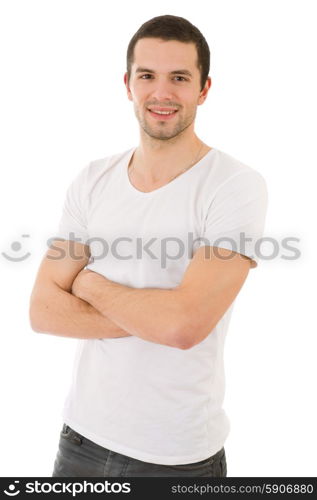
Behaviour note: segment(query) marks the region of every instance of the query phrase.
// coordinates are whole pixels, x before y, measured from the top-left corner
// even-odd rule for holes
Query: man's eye
[[[152,77],[152,75],[148,74],[144,74],[143,76],[142,74],[140,78],[143,79],[149,79],[147,78],[143,78],[146,77]],[[180,81],[187,81],[187,79],[182,76],[176,76],[173,78],[183,79]]]

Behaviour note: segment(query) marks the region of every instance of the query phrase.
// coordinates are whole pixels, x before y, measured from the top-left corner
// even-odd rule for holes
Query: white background
[[[157,7],[152,3],[95,0],[15,1],[0,2],[1,94],[0,98],[1,228],[0,251],[15,258],[31,253],[24,261],[14,262],[0,253],[1,309],[1,476],[51,476],[62,424],[61,411],[70,383],[76,339],[33,333],[28,320],[29,298],[40,261],[47,247],[46,242],[57,228],[67,187],[77,173],[88,161],[126,150],[138,143],[138,125],[123,83],[127,44],[142,23],[157,15],[172,14],[187,18],[201,30],[210,46],[212,87],[206,102],[197,109],[196,132],[203,141],[228,153],[262,173],[268,183],[269,203],[265,235],[277,241],[277,256],[272,259],[262,259],[256,269],[252,269],[236,301],[226,343],[226,396],[224,406],[231,422],[231,432],[225,444],[229,476],[316,476],[316,292],[316,136],[315,1],[273,0],[161,1]],[[286,260],[294,253],[282,248],[282,240],[288,237],[299,238],[300,259]],[[21,242],[21,251],[11,249],[12,242]],[[268,256],[273,246],[267,245]]]

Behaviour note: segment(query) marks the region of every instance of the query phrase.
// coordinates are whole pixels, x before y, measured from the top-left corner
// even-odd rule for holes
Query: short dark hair
[[[134,48],[138,40],[144,38],[159,38],[163,40],[175,40],[187,43],[191,42],[195,44],[198,56],[197,65],[201,75],[201,91],[204,87],[209,73],[210,65],[210,52],[208,44],[201,32],[194,25],[184,18],[171,15],[156,16],[143,24],[141,26],[133,36],[129,43],[127,51],[127,65],[128,81],[130,80],[131,72],[131,67],[134,60]]]

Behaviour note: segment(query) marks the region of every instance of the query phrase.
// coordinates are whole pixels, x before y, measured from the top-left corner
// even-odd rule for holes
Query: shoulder
[[[97,177],[103,174],[112,170],[126,160],[134,148],[129,148],[129,149],[100,158],[95,159],[91,161],[86,167],[87,177],[92,178]]]
[[[267,183],[265,178],[259,170],[241,161],[229,154],[219,149],[215,149],[215,150],[210,163],[210,167],[208,171],[208,178],[206,180],[210,187],[213,194],[220,190],[221,191],[246,189],[253,190],[262,190],[267,192]]]
[[[123,163],[127,160],[129,155],[134,148],[129,148],[127,150],[89,161],[79,170],[73,183],[77,187],[84,190],[86,194],[92,191],[96,185],[103,184],[103,181],[108,181],[112,175],[117,174],[118,170]]]
[[[124,163],[134,148],[131,148],[122,152],[113,154],[87,162],[80,168],[68,187],[68,191],[70,195],[78,193],[82,196],[86,197],[91,195],[95,190],[95,188],[101,189],[103,185],[109,181],[113,173],[117,174],[120,165]]]
[[[241,161],[229,154],[217,148],[215,151],[213,165],[215,173],[221,181],[225,181],[236,176],[240,174],[247,174],[251,177],[265,180],[262,174],[256,168],[245,163]]]

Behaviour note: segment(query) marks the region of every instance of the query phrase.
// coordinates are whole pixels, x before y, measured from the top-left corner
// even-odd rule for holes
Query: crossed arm
[[[138,289],[116,283],[95,272],[85,269],[78,274],[72,285],[72,293],[90,304],[103,315],[122,328],[141,338],[154,342],[184,349],[189,348],[203,340],[213,329],[236,297],[246,278],[250,268],[250,259],[237,253],[225,249],[217,248],[216,256],[211,256],[210,248],[203,247],[198,250],[187,269],[180,285],[172,289],[158,289],[152,288]]]
[[[119,284],[106,278],[98,273],[85,269],[77,275],[72,286],[72,293],[90,304],[104,316],[108,318],[124,330],[128,331],[132,334],[146,340],[175,347],[186,348],[186,334],[190,328],[190,316],[185,294],[182,289],[178,287],[171,289],[141,288],[135,288]]]

